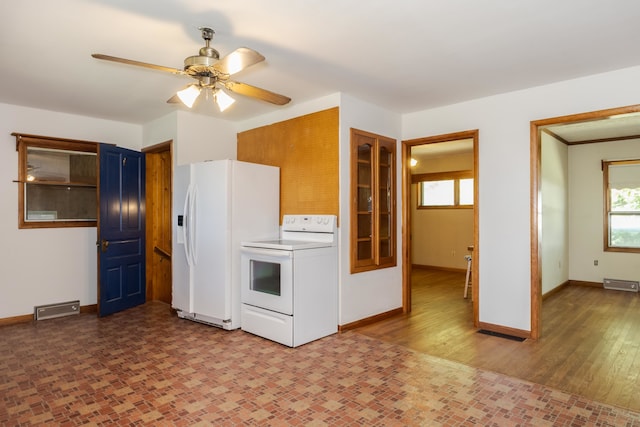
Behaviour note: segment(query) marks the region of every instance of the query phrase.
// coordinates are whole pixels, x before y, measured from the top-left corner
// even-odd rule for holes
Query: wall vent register
[[[78,300],[73,301],[37,306],[34,307],[34,320],[42,320],[80,314],[80,301]]]
[[[603,287],[606,289],[616,290],[620,290],[634,292],[638,292],[639,285],[638,281],[623,280],[606,278],[603,281]]]

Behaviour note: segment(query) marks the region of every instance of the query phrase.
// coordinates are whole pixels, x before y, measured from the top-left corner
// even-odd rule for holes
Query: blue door
[[[98,237],[98,315],[103,316],[127,309],[144,303],[146,298],[145,277],[145,159],[142,153],[101,143],[99,147],[99,194]]]

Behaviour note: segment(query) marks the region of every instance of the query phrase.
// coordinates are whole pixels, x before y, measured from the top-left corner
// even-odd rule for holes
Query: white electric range
[[[333,215],[284,215],[280,240],[242,242],[241,255],[241,328],[246,331],[291,347],[295,347],[336,332],[338,323],[337,218]]]

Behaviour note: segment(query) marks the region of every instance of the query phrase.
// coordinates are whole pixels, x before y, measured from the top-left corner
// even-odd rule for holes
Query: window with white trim
[[[412,181],[418,184],[418,208],[469,208],[473,207],[474,195],[474,183],[472,171],[453,171],[450,172],[419,174],[413,176]]]
[[[604,228],[605,241],[604,246],[604,251],[631,252],[640,252],[640,159],[634,160],[612,161],[603,161],[605,221]]]

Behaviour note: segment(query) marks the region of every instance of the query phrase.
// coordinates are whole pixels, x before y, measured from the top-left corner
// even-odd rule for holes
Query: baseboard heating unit
[[[619,290],[626,291],[634,292],[638,292],[639,286],[639,282],[637,281],[622,280],[605,278],[603,281],[603,285],[605,289]]]
[[[80,310],[80,300],[44,305],[34,307],[34,320],[42,320],[61,317],[66,316],[79,314]]]

